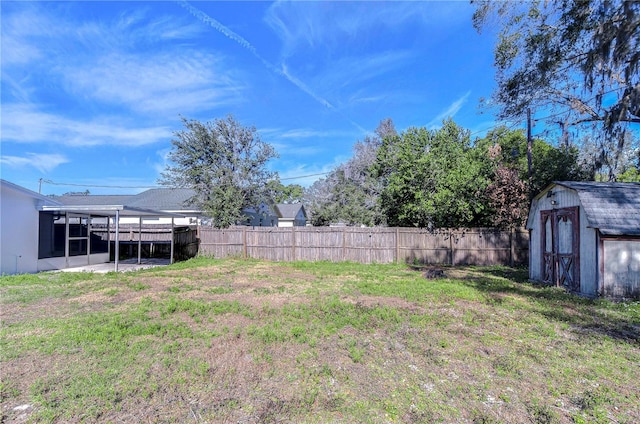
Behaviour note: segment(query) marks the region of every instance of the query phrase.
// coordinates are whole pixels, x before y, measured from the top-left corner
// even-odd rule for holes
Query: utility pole
[[[530,196],[531,197],[532,172],[532,147],[531,124],[531,110],[529,107],[527,110],[527,154],[528,172],[528,176]]]
[[[43,178],[39,178],[39,189],[38,194],[41,194],[41,190]]]

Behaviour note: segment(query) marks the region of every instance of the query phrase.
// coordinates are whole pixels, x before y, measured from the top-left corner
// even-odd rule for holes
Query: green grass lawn
[[[0,404],[3,422],[186,422],[201,423],[326,422],[558,423],[640,423],[640,302],[615,303],[582,299],[557,289],[526,284],[526,271],[500,267],[445,268],[445,278],[429,281],[421,272],[404,265],[364,265],[349,263],[278,263],[200,258],[162,268],[121,274],[57,273],[0,277],[0,316],[2,320],[0,343]]]

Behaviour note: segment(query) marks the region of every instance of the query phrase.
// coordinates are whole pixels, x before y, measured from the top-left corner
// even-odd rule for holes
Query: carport
[[[119,235],[120,229],[120,218],[129,217],[137,218],[139,223],[139,234],[142,234],[142,220],[150,218],[171,217],[170,263],[173,263],[174,251],[174,219],[183,215],[121,205],[42,205],[39,209],[40,213],[39,228],[39,248],[38,267],[40,271],[73,267],[103,263],[108,263],[110,259],[110,228],[112,220],[115,227],[114,252],[114,271],[118,271],[119,267],[120,245]],[[95,234],[106,231],[106,252],[103,242],[99,243]],[[142,263],[141,253],[142,237],[138,236],[138,264]]]

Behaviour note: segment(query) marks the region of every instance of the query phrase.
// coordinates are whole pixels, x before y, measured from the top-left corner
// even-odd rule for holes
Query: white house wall
[[[32,273],[37,271],[38,249],[38,212],[36,208],[39,200],[29,195],[2,184],[0,208],[0,265],[2,274]]]
[[[640,240],[603,240],[604,254],[603,295],[607,297],[622,298],[640,298]]]

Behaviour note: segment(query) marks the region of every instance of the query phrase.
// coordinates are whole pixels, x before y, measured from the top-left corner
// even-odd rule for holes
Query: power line
[[[162,188],[166,186],[150,185],[131,186],[123,185],[110,185],[88,184],[71,183],[63,182],[58,182],[47,179],[42,179],[38,182],[58,186],[82,187],[84,188],[108,188],[131,189],[149,189]],[[321,173],[317,173],[297,176],[283,178],[279,178],[280,181],[289,180],[301,179],[306,178],[325,175],[329,174],[331,172],[325,172]]]
[[[317,176],[326,175],[332,172],[324,172],[322,173],[318,173],[305,175],[292,177],[280,178],[281,181],[286,180],[300,179],[305,178]]]
[[[152,188],[159,188],[161,187],[156,185],[154,186],[133,186],[111,185],[84,184],[73,183],[55,182],[47,179],[43,179],[42,182],[52,185],[63,186],[87,187],[96,188],[121,188],[125,189]]]

